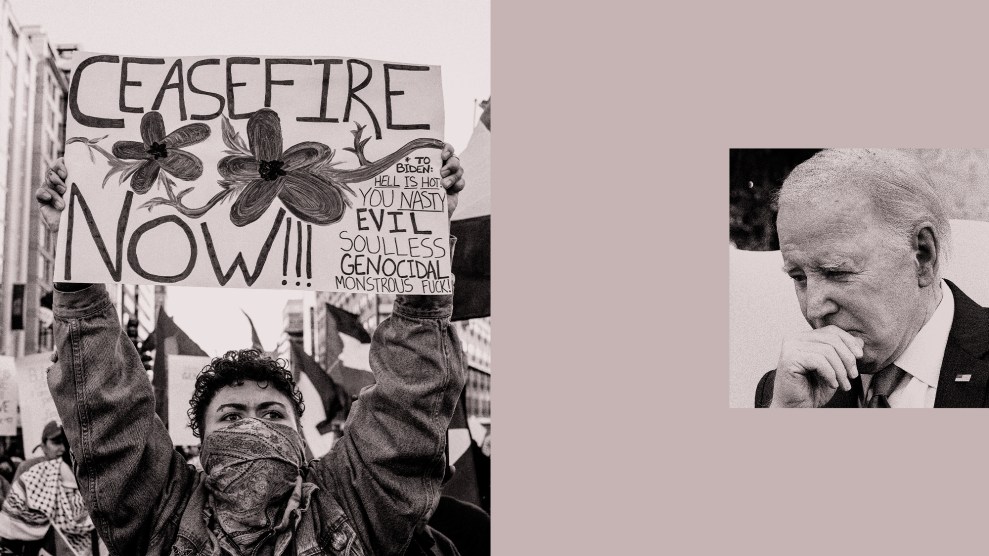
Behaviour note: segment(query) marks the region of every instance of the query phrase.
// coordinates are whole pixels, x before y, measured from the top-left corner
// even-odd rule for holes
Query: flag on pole
[[[442,494],[485,508],[489,506],[482,500],[481,489],[475,457],[475,453],[480,449],[474,443],[468,424],[466,408],[466,387],[461,393],[456,409],[448,429],[447,458],[448,463],[452,463],[455,469],[453,476],[442,488]]]
[[[155,397],[156,412],[166,426],[168,426],[168,370],[167,355],[180,355],[209,356],[206,352],[182,330],[163,309],[158,311],[155,330],[149,334],[141,348],[146,350],[155,349],[154,370],[152,381]]]
[[[300,383],[304,378],[311,382],[320,399],[325,417],[317,426],[322,434],[330,431],[330,422],[336,418],[343,420],[350,407],[350,397],[342,387],[338,386],[328,373],[307,353],[296,343],[291,344],[293,370],[300,378]]]
[[[359,394],[364,387],[375,384],[374,374],[367,370],[355,369],[347,366],[338,360],[332,366],[329,372],[330,377],[343,389],[350,401],[346,406],[345,415],[349,414],[350,404]]]
[[[331,422],[335,414],[340,411],[335,401],[338,396],[342,396],[341,389],[336,386],[325,372],[297,342],[290,342],[290,351],[289,361],[296,385],[303,397],[304,402],[309,401],[301,418],[302,434],[306,441],[306,458],[320,457],[329,452],[335,439],[332,429]],[[243,308],[242,310],[251,327],[251,338],[252,348],[274,360],[277,356],[277,352],[269,352],[264,349],[253,321]],[[321,403],[317,406],[311,401],[318,398]]]
[[[453,321],[490,316],[490,250],[491,216],[490,117],[491,104],[489,99],[485,103],[481,118],[463,152],[459,155],[467,183],[466,188],[459,194],[458,205],[451,222],[451,235],[458,237],[451,263],[455,279]]]
[[[331,304],[326,304],[327,310],[332,317],[338,333],[344,334],[358,341],[363,344],[368,344],[372,341],[370,335],[360,322],[358,316],[342,309]]]
[[[350,403],[359,393],[361,389],[376,382],[371,371],[369,356],[371,337],[361,323],[358,316],[333,305],[327,304],[326,360],[330,376],[346,393],[348,397],[345,414],[349,413]]]
[[[252,349],[259,351],[262,353],[267,354],[262,345],[260,339],[253,321],[247,313],[241,308],[243,314],[247,319],[249,323],[251,329],[251,333]]]

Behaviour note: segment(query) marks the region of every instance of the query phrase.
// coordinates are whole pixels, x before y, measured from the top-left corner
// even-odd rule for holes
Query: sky
[[[9,0],[16,20],[22,25],[41,25],[52,44],[77,43],[82,50],[125,55],[166,56],[221,55],[348,56],[409,63],[442,66],[446,140],[460,152],[466,146],[481,110],[474,103],[491,95],[490,1],[456,2],[429,0],[405,2],[323,0],[319,1],[203,0],[109,0],[78,2],[63,0]],[[169,287],[165,311],[211,355],[249,345],[249,327],[240,310],[247,312],[254,321],[265,349],[274,349],[282,330],[282,311],[288,299],[301,297],[299,293],[273,290],[220,289]]]

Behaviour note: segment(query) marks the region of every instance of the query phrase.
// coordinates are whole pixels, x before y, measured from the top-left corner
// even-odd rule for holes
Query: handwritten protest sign
[[[49,353],[41,353],[27,356],[16,359],[15,363],[21,413],[21,422],[24,452],[27,457],[32,457],[32,450],[39,445],[44,427],[49,421],[61,422],[47,383],[47,369],[52,365]]]
[[[168,391],[168,413],[169,433],[175,446],[184,446],[199,445],[200,440],[193,435],[192,430],[188,425],[188,420],[189,401],[192,397],[194,390],[196,378],[200,372],[210,361],[209,357],[201,356],[169,355],[167,364],[169,372]]]
[[[69,90],[65,158],[70,180],[60,226],[55,275],[58,280],[72,282],[111,282],[391,293],[443,294],[452,292],[446,198],[440,175],[444,120],[440,68],[343,57],[284,58],[246,57],[147,58],[85,53],[76,56]]]
[[[0,436],[15,436],[17,432],[17,391],[15,375],[15,358],[8,356],[0,356]]]

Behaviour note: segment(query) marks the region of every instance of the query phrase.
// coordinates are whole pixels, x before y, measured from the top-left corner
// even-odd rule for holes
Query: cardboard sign
[[[173,355],[169,354],[167,363],[169,375],[168,388],[168,413],[169,433],[175,446],[181,446],[200,445],[200,439],[196,438],[188,424],[189,419],[187,413],[190,407],[189,402],[194,391],[196,378],[200,372],[210,361],[209,357],[197,356]]]
[[[44,426],[50,421],[62,422],[56,409],[54,401],[49,390],[47,379],[47,370],[52,365],[50,352],[31,355],[16,359],[15,364],[21,414],[24,453],[28,458],[42,454],[39,450],[36,454],[31,452],[41,443],[41,438]]]
[[[82,53],[75,58],[69,93],[65,157],[69,178],[57,245],[56,280],[71,282],[110,282],[390,293],[448,294],[452,292],[446,195],[441,180],[444,117],[440,68],[343,57],[281,58],[251,57],[148,58]]]
[[[8,356],[0,356],[0,436],[15,436],[17,432],[17,388],[15,374],[15,358]]]

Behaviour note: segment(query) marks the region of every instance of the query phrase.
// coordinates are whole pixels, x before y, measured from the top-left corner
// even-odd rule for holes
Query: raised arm
[[[145,554],[152,535],[162,533],[167,527],[162,516],[176,515],[174,506],[182,503],[179,494],[189,492],[194,473],[174,449],[166,429],[155,413],[153,391],[137,351],[121,327],[104,285],[68,284],[56,283],[54,297],[55,364],[48,371],[48,383],[64,427],[74,461],[76,477],[93,521],[110,550],[116,554]],[[49,228],[57,230],[59,212],[64,208],[65,170],[59,160],[53,167],[37,195],[43,218]]]
[[[372,339],[369,361],[377,383],[362,392],[352,408],[343,437],[314,469],[350,517],[367,552],[382,555],[403,553],[417,527],[424,523],[438,502],[446,464],[445,451],[447,430],[466,377],[466,365],[458,336],[450,321],[452,314],[452,296],[398,296],[391,316],[379,325]],[[450,214],[456,205],[457,194],[464,186],[459,161],[448,144],[443,154],[445,163],[442,173],[447,191]]]

